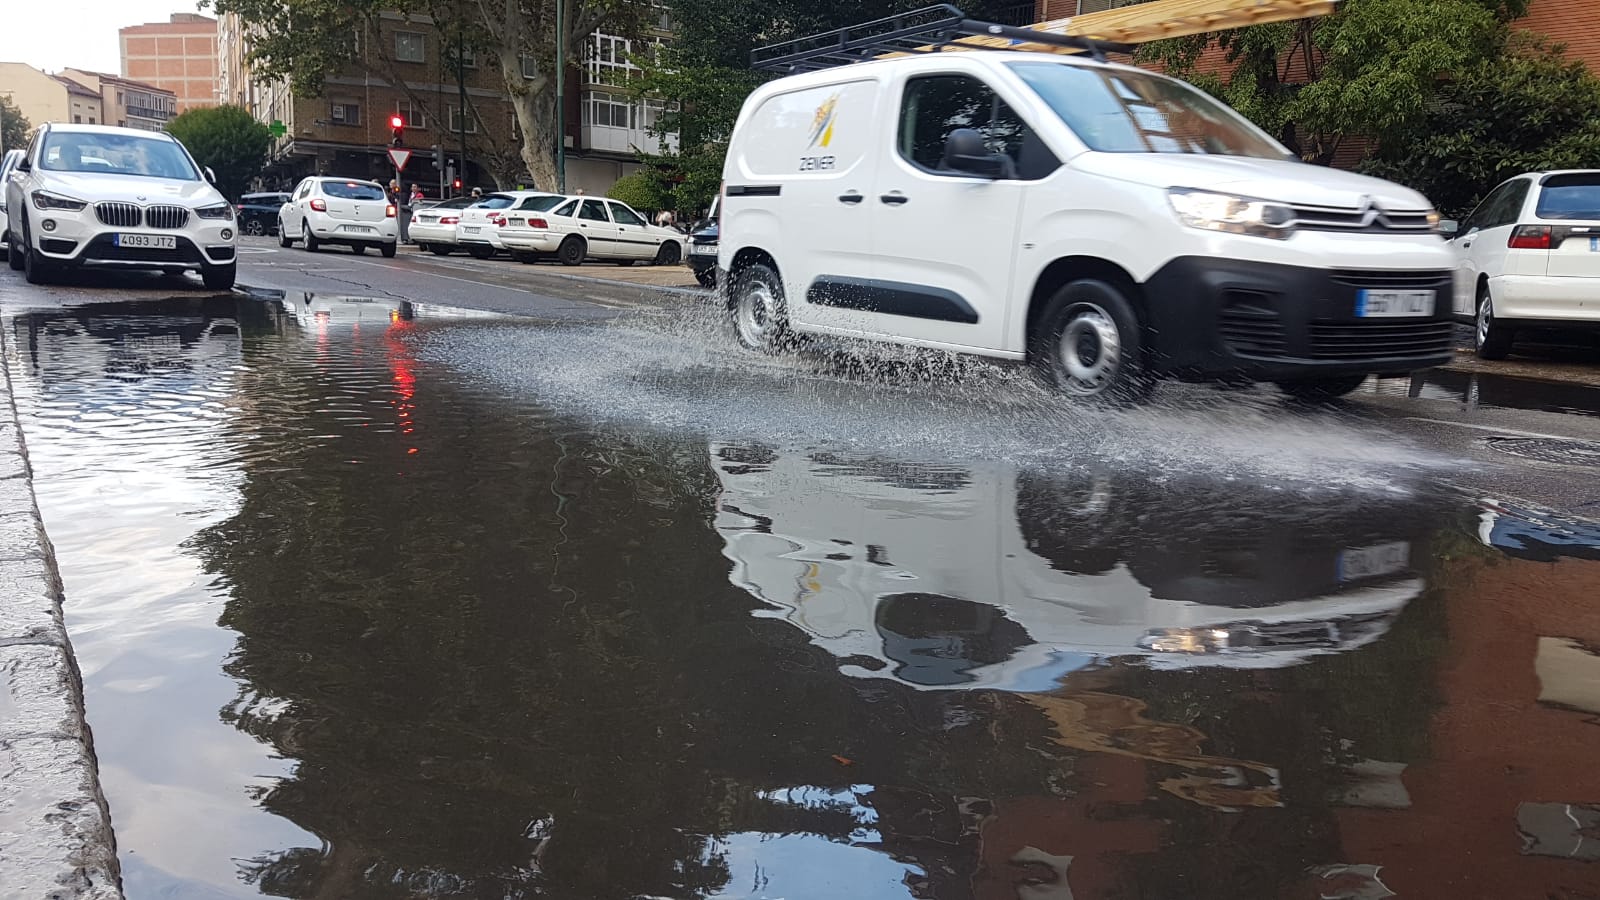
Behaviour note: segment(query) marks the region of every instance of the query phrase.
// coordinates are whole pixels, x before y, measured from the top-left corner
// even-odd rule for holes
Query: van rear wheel
[[[1132,303],[1119,287],[1098,279],[1079,279],[1064,286],[1050,299],[1031,336],[1030,361],[1048,385],[1075,398],[1115,403],[1133,403],[1144,399],[1155,384],[1145,365],[1140,323]]]
[[[753,263],[740,270],[733,280],[733,290],[729,303],[735,334],[740,344],[749,349],[768,354],[775,354],[784,350],[790,339],[782,282],[776,272],[765,263]]]

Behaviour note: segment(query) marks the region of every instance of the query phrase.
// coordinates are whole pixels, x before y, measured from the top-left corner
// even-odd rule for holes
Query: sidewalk
[[[121,900],[120,875],[108,811],[100,787],[91,734],[84,720],[81,680],[62,621],[60,577],[35,503],[27,457],[10,388],[10,372],[15,368],[14,343],[0,333],[0,897],[22,900]],[[9,330],[9,317],[0,319]]]

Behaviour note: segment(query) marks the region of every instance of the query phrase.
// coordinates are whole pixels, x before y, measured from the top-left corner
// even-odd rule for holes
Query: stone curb
[[[62,588],[52,549],[45,534],[32,490],[31,473],[11,391],[10,352],[4,332],[11,327],[8,317],[0,330],[0,897],[35,900],[121,900],[120,873],[108,809],[100,787],[91,733],[84,719],[82,684],[62,619]]]

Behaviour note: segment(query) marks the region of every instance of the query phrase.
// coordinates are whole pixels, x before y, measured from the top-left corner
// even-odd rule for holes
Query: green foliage
[[[658,173],[647,168],[623,176],[616,181],[607,193],[608,197],[620,201],[637,210],[651,212],[672,207],[673,197]]]
[[[34,126],[22,115],[20,110],[9,96],[0,96],[0,118],[4,119],[0,126],[0,148],[7,150],[25,148]]]
[[[1448,215],[1462,216],[1499,182],[1521,172],[1560,168],[1600,168],[1600,80],[1581,63],[1568,60],[1549,45],[1535,39],[1515,42],[1507,53],[1442,85],[1435,103],[1386,141],[1364,168],[1369,173],[1408,184],[1429,196]]]
[[[225,105],[216,107],[196,108],[182,113],[167,124],[167,131],[183,143],[201,165],[210,167],[216,173],[218,190],[231,199],[236,199],[246,190],[249,180],[260,172],[271,143],[270,129],[241,107]]]

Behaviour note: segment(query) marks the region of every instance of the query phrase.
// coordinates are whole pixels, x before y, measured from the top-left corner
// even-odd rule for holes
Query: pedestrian
[[[473,200],[478,200],[482,198],[483,194],[481,188],[477,187],[473,187],[470,195]]]
[[[674,214],[669,210],[663,209],[656,214],[655,223],[658,227],[670,228],[674,225],[675,219]]]
[[[411,186],[410,203],[413,208],[424,201],[425,197],[420,185],[413,183]]]

